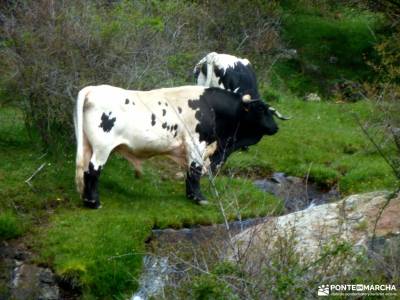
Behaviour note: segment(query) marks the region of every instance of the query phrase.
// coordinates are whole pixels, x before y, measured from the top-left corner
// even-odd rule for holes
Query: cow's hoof
[[[205,197],[201,194],[195,195],[197,194],[187,194],[187,198],[194,201],[195,202],[200,205],[207,205],[208,203],[208,202]]]
[[[202,205],[200,206],[205,206],[209,204],[210,203],[206,200],[200,200],[196,202],[198,203],[196,204]]]
[[[84,202],[84,206],[89,208],[96,209],[101,208],[100,202],[95,200],[92,200],[84,199],[83,204]]]

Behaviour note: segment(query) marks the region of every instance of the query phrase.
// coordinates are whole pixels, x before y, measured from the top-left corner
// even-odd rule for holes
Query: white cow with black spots
[[[261,101],[251,101],[247,98],[218,88],[207,88],[200,86],[186,86],[145,91],[133,91],[107,85],[85,87],[79,92],[74,117],[77,142],[76,169],[76,184],[86,206],[93,208],[99,208],[98,182],[101,171],[112,151],[117,151],[139,169],[141,160],[157,155],[166,155],[187,168],[186,187],[186,196],[201,205],[207,201],[200,190],[200,176],[209,162],[214,166],[224,161],[228,155],[240,147],[256,144],[264,135],[276,134],[278,128],[272,116],[278,113]]]

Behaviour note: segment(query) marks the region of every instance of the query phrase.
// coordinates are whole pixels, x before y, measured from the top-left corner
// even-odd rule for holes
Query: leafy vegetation
[[[104,83],[139,90],[193,83],[193,64],[210,51],[223,51],[228,47],[239,54],[269,53],[279,45],[279,37],[276,26],[276,3],[256,0],[250,2],[242,0],[230,4],[232,10],[226,10],[223,1],[210,5],[206,2],[194,2],[177,0],[167,1],[95,1],[81,0],[68,3],[64,2],[43,0],[33,1],[15,0],[5,7],[0,29],[3,38],[0,42],[0,66],[4,71],[0,76],[0,90],[4,97],[4,102],[12,101],[23,109],[25,121],[31,131],[38,134],[43,145],[55,152],[63,151],[66,145],[72,144],[73,134],[71,119],[72,107],[78,91],[84,86]],[[222,9],[226,14],[221,15]]]
[[[0,212],[0,240],[4,240],[14,238],[20,236],[23,231],[19,222],[18,218],[10,211]]]
[[[391,238],[374,251],[355,251],[352,244],[339,238],[332,238],[331,242],[322,246],[320,255],[308,261],[309,257],[303,255],[296,250],[296,243],[295,234],[288,230],[285,236],[279,236],[275,241],[273,237],[268,236],[274,247],[263,246],[256,260],[262,264],[251,264],[254,260],[254,253],[249,251],[237,261],[233,260],[223,261],[219,260],[206,262],[192,260],[188,262],[188,274],[179,280],[169,278],[171,287],[166,289],[166,299],[288,299],[312,299],[316,298],[317,287],[323,284],[342,282],[349,284],[360,284],[360,282],[371,282],[375,284],[393,284],[397,286],[399,279],[399,269],[400,241],[398,237]],[[171,255],[171,264],[180,260]],[[255,253],[258,249],[252,249]]]

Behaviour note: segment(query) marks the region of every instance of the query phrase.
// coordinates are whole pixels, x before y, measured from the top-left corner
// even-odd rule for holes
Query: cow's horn
[[[277,117],[282,120],[290,120],[291,118],[292,117],[287,117],[280,114],[275,108],[271,107],[269,107],[269,110]]]
[[[250,102],[251,100],[251,96],[248,94],[246,94],[242,96],[242,101],[245,102]]]

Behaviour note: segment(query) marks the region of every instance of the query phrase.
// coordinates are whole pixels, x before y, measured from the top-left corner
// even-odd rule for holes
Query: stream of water
[[[274,173],[270,178],[255,180],[254,184],[263,191],[270,193],[281,199],[284,203],[285,209],[285,214],[305,209],[310,206],[318,205],[338,200],[340,196],[336,188],[328,190],[321,190],[316,184],[308,182],[298,177],[287,176],[283,173]],[[139,289],[129,300],[145,300],[158,295],[163,296],[165,287],[170,276],[174,276],[184,270],[178,270],[170,263],[168,257],[157,255],[153,246],[154,255],[146,255],[143,259],[143,272],[139,281]],[[210,243],[210,241],[218,241],[224,247],[223,243],[224,237],[228,236],[228,231],[224,223],[208,226],[199,226],[177,230],[171,229],[154,229],[153,232],[152,242],[156,241],[156,247],[163,247],[168,244],[175,245],[180,242],[187,242],[197,247],[203,243]],[[250,227],[266,221],[267,217],[229,222],[229,234],[234,235]]]

